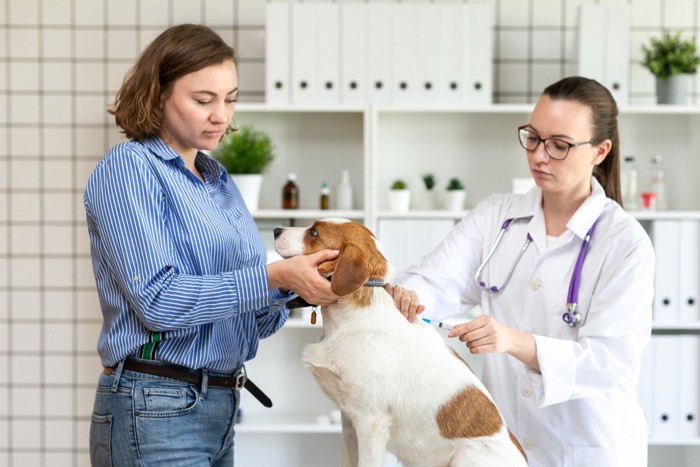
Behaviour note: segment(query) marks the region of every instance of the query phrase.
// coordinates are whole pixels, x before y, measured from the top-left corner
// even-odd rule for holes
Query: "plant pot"
[[[436,198],[434,190],[429,190],[425,189],[419,193],[420,195],[418,201],[418,209],[432,210],[436,208]]]
[[[258,210],[259,202],[263,176],[262,174],[232,174],[230,175],[241,194],[247,207],[250,212],[254,212]]]
[[[691,75],[687,74],[679,74],[664,79],[656,77],[656,87],[657,103],[660,104],[683,105],[687,105],[691,78]]]
[[[404,190],[389,190],[389,210],[396,212],[405,212],[409,211],[410,205],[411,191],[406,189]]]
[[[464,205],[466,197],[466,190],[448,190],[445,194],[444,204],[444,208],[449,211],[461,211],[464,209]]]

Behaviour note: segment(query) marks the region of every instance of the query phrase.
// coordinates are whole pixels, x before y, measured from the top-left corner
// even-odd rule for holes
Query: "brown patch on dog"
[[[527,456],[523,449],[518,441],[510,431],[509,429],[508,432],[511,440],[516,447],[522,455],[526,461],[527,463]]]
[[[336,259],[322,263],[318,269],[320,273],[326,276],[331,276],[331,287],[334,293],[343,297],[354,294],[349,298],[354,305],[360,307],[366,307],[370,305],[372,295],[370,290],[363,289],[362,285],[370,278],[384,278],[388,270],[388,263],[386,259],[379,251],[373,235],[370,230],[360,224],[353,222],[335,223],[321,220],[316,222],[308,228],[304,239],[306,255],[326,249],[335,249],[340,251]]]
[[[460,392],[441,408],[436,418],[441,434],[447,439],[462,438],[472,438],[492,435],[501,430],[503,424],[500,414],[492,401],[480,390],[471,385]]]

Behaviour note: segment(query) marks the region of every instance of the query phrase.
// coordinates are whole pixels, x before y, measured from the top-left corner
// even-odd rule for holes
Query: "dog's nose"
[[[275,228],[273,232],[274,237],[275,239],[280,235],[282,234],[283,230],[283,228]]]

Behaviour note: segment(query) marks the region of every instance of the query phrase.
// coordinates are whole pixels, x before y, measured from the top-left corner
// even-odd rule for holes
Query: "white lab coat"
[[[640,467],[647,465],[647,425],[636,392],[641,355],[651,336],[654,255],[650,239],[638,222],[613,201],[607,198],[597,180],[592,177],[592,193],[567,223],[567,229],[560,237],[548,239],[541,206],[542,192],[537,186],[525,195],[494,195],[473,209],[423,261],[396,276],[396,283],[416,291],[428,317],[441,319],[468,311],[476,305],[505,325],[535,335],[540,372],[530,369],[506,353],[491,353],[484,356],[483,379],[511,430],[523,446],[532,466],[541,467],[595,466]],[[584,263],[578,303],[584,324],[572,329],[562,321],[570,279],[584,236],[598,218]],[[492,246],[504,220],[509,218],[525,218],[512,223],[482,274],[482,280],[489,285],[501,286],[529,232],[533,241],[516,266],[511,279],[499,296],[478,289],[474,281],[475,272]]]

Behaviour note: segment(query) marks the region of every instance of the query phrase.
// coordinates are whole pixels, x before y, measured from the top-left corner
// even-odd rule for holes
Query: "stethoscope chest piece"
[[[576,311],[577,303],[567,304],[567,311],[562,316],[562,320],[568,325],[573,328],[577,326],[581,322],[581,317],[580,312]]]

